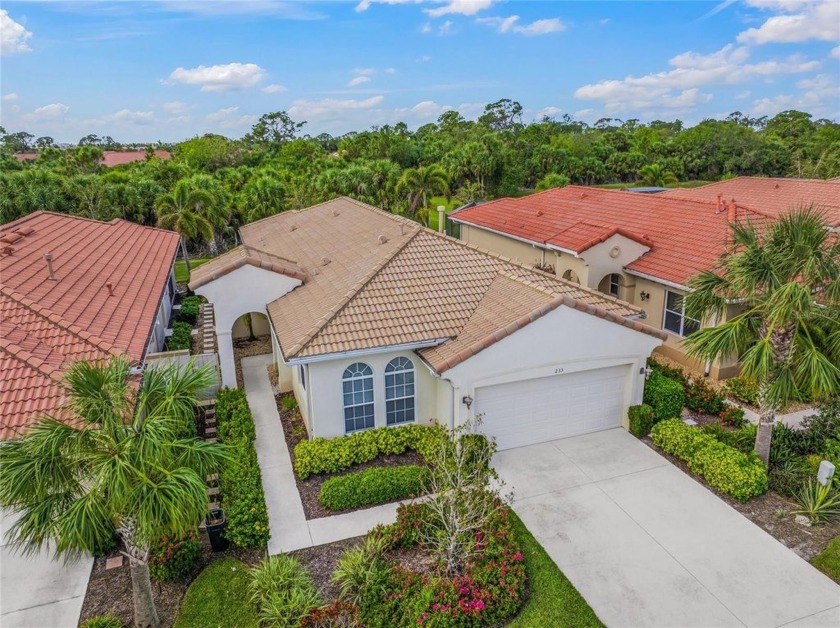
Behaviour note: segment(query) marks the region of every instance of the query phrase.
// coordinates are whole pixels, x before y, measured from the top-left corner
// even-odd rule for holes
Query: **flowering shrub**
[[[758,387],[757,383],[742,376],[728,379],[724,384],[724,389],[729,396],[737,401],[751,405],[757,405],[758,393]]]
[[[453,577],[446,577],[431,573],[418,573],[396,565],[384,572],[380,582],[371,583],[361,596],[361,623],[372,628],[400,626],[447,627],[471,627],[499,625],[515,614],[523,602],[526,580],[524,557],[516,544],[511,523],[509,510],[502,508],[496,514],[487,530],[477,532],[474,539],[476,552],[462,573]],[[400,506],[396,523],[378,530],[376,534],[383,534],[392,547],[410,547],[418,542],[418,529],[423,517],[421,505]]]
[[[744,427],[747,423],[744,410],[740,407],[727,405],[719,414],[721,422],[736,428]]]
[[[182,538],[166,536],[157,547],[150,552],[149,563],[150,577],[157,581],[169,581],[178,579],[186,575],[193,569],[201,554],[200,544],[196,532],[191,532]]]
[[[726,404],[724,398],[717,393],[717,391],[710,387],[704,379],[699,378],[692,381],[685,389],[685,404],[690,410],[710,415],[717,415],[726,408]]]
[[[340,600],[338,600],[326,606],[314,609],[300,621],[300,628],[355,628],[361,625],[359,622],[359,608],[351,603]]]

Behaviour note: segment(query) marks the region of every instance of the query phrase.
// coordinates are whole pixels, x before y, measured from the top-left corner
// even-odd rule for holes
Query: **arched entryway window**
[[[374,406],[373,383],[373,372],[370,366],[364,363],[355,363],[345,369],[342,380],[345,427],[345,432],[348,433],[374,427]]]
[[[398,357],[389,362],[385,371],[386,425],[393,425],[415,421],[415,392],[414,365],[408,358]]]

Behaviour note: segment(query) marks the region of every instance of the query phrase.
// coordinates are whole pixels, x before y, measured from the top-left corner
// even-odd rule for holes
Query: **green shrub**
[[[422,466],[407,465],[395,467],[374,467],[362,471],[328,479],[321,486],[319,500],[327,509],[338,511],[386,503],[420,496],[424,491],[424,487],[428,477],[428,469]]]
[[[643,402],[653,407],[656,421],[680,417],[685,403],[685,393],[682,385],[679,381],[666,377],[655,370],[646,382]]]
[[[683,368],[680,367],[670,366],[652,357],[647,359],[647,366],[652,370],[668,378],[678,381],[681,385],[686,386],[688,383],[688,378]]]
[[[723,397],[718,394],[716,390],[709,386],[705,379],[697,378],[692,381],[685,389],[685,405],[692,411],[710,415],[717,415],[725,409],[727,405]]]
[[[298,402],[293,394],[289,394],[281,398],[281,406],[286,410],[295,410],[298,406]]]
[[[364,591],[387,577],[388,566],[383,559],[384,553],[388,546],[388,540],[382,533],[374,532],[365,537],[362,545],[347,549],[339,559],[332,577],[332,582],[338,586],[340,598],[356,605],[361,601]]]
[[[397,455],[409,450],[415,451],[425,458],[429,455],[441,438],[448,438],[445,429],[440,426],[416,425],[385,427],[362,431],[346,436],[332,439],[320,438],[300,442],[294,449],[294,468],[299,478],[303,480],[313,474],[338,472],[357,464],[368,462],[381,455]]]
[[[812,476],[806,461],[803,459],[799,460],[789,460],[779,465],[771,465],[768,474],[768,480],[769,488],[780,495],[795,499],[802,488]]]
[[[748,422],[745,416],[744,410],[737,406],[727,405],[719,412],[719,416],[722,423],[737,428],[741,428],[747,425]]]
[[[728,396],[737,401],[754,406],[757,404],[758,396],[758,387],[757,382],[741,376],[724,381],[724,389]]]
[[[103,615],[95,616],[90,618],[81,624],[80,628],[123,628],[123,623],[111,610],[109,612]]]
[[[653,442],[664,451],[686,461],[690,470],[705,479],[709,485],[742,501],[746,501],[752,497],[767,492],[767,470],[755,453],[746,454],[719,441],[713,436],[703,431],[687,425],[678,419],[669,419],[655,425],[651,432]]]
[[[250,601],[248,594],[248,567],[238,560],[229,557],[215,560],[211,563],[199,574],[186,591],[174,624],[174,628],[259,628],[256,610]]]
[[[175,322],[172,326],[173,332],[166,340],[165,346],[168,351],[190,350],[192,345],[192,328],[188,323],[180,322]]]
[[[192,326],[196,324],[200,310],[201,302],[201,298],[194,295],[183,299],[178,315],[178,319]]]
[[[840,519],[840,492],[833,490],[831,484],[823,486],[812,478],[800,490],[796,495],[797,502],[800,507],[793,513],[806,515],[815,524],[819,524]]]
[[[219,439],[223,442],[245,438],[250,442],[255,439],[255,428],[252,415],[249,408],[245,392],[240,389],[223,388],[217,393],[216,402],[216,413]]]
[[[773,427],[770,455],[770,462],[778,464],[787,460],[800,458],[811,453],[817,453],[813,449],[814,443],[812,443],[809,433],[805,430],[795,430],[782,423],[776,423]]]
[[[196,533],[192,532],[181,538],[167,536],[154,548],[150,551],[149,562],[150,577],[156,581],[169,581],[176,580],[189,574],[195,566],[201,554],[200,542]]]
[[[260,619],[264,625],[282,627],[298,626],[301,620],[314,608],[321,605],[321,601],[308,571],[293,558],[283,554],[267,556],[257,565],[250,570],[250,582],[249,587],[252,602],[258,607]]]
[[[360,613],[359,608],[351,603],[340,600],[337,600],[326,606],[319,608],[313,610],[300,621],[300,628],[356,628],[361,626],[359,615]]]
[[[263,547],[267,544],[270,534],[268,517],[260,469],[253,444],[244,438],[230,443],[232,459],[226,463],[220,474],[219,482],[221,494],[221,503],[227,519],[227,526],[223,535],[237,547],[245,548],[252,547]]]
[[[717,440],[744,453],[753,452],[756,432],[756,426],[748,425],[736,430],[728,430],[718,423],[705,424],[700,428],[703,432],[712,436]]]
[[[630,406],[628,412],[629,426],[629,430],[635,437],[642,438],[648,434],[656,421],[655,413],[652,407],[646,404]]]

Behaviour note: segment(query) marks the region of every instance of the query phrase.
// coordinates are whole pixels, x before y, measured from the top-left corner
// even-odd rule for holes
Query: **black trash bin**
[[[220,509],[212,509],[206,519],[206,527],[213,552],[225,551],[229,545],[229,541],[225,538],[223,534],[227,524],[224,510]]]

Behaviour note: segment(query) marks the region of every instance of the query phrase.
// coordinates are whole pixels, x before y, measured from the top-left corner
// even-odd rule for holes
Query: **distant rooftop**
[[[146,158],[146,151],[103,151],[103,160],[102,165],[106,167],[111,167],[139,161],[144,161]],[[40,154],[36,153],[17,153],[14,157],[22,162],[36,160]],[[166,160],[171,158],[171,152],[164,150],[155,150],[154,153],[157,158]]]

